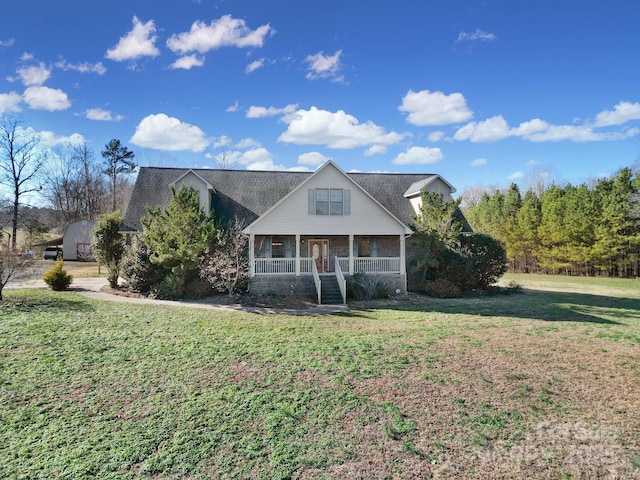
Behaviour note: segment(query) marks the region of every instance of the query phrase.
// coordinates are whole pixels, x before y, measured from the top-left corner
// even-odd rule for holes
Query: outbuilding
[[[93,220],[82,220],[71,223],[67,226],[63,238],[63,260],[93,261],[95,258],[91,245],[92,233],[96,222]]]

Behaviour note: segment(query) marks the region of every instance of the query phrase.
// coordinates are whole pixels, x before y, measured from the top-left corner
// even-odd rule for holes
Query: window
[[[316,215],[329,215],[329,189],[316,189]]]
[[[284,258],[284,246],[282,241],[281,240],[277,240],[273,239],[271,245],[272,252],[271,254],[272,258]]]
[[[309,190],[309,206],[308,211],[309,215],[331,215],[335,216],[350,215],[350,190],[340,189],[319,188]]]
[[[378,257],[378,246],[376,237],[357,237],[357,242],[355,246],[357,250],[355,254],[359,257]]]
[[[360,257],[369,257],[370,255],[370,241],[368,237],[358,237],[357,240],[357,256]]]
[[[330,215],[343,215],[343,189],[330,189]]]

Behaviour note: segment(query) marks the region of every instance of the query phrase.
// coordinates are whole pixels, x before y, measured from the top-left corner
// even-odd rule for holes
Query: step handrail
[[[346,280],[345,278],[338,260],[337,255],[335,258],[335,271],[336,277],[340,290],[342,298],[343,304],[347,304],[346,299],[347,294],[346,287]]]

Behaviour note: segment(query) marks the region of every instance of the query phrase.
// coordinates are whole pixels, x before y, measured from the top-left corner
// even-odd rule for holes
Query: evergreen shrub
[[[50,270],[44,275],[43,279],[50,288],[55,291],[60,291],[68,289],[68,288],[72,282],[73,278],[63,267],[63,260],[58,260]]]

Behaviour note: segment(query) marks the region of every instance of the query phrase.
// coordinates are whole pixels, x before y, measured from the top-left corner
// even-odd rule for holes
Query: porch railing
[[[295,262],[295,258],[255,258],[255,273],[263,275],[273,274],[277,275],[282,274],[296,274]],[[312,274],[312,258],[300,258],[300,274]]]
[[[354,257],[354,272],[377,273],[400,273],[400,257]],[[255,275],[271,275],[296,274],[296,258],[255,258]],[[305,257],[300,259],[300,274],[311,274],[314,262],[312,258]],[[340,267],[343,272],[349,272],[349,257],[336,257],[336,265]]]
[[[255,274],[295,274],[295,258],[255,258]]]
[[[400,273],[400,257],[354,257],[354,272],[377,273]],[[340,257],[336,259],[343,271],[349,271],[349,257]]]

